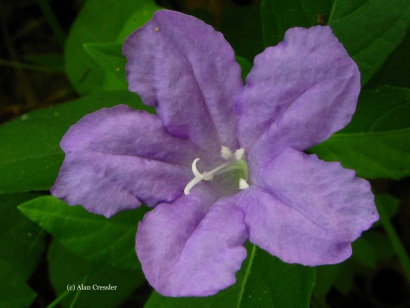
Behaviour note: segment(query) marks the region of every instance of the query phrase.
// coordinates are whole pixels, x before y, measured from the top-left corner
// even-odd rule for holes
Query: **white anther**
[[[222,146],[221,149],[221,155],[223,159],[228,160],[233,156],[232,152],[231,151],[228,147],[224,146]]]
[[[239,183],[239,189],[242,190],[243,190],[249,187],[249,185],[246,181],[245,179],[240,178]]]
[[[234,155],[235,155],[236,160],[239,160],[237,161],[241,160],[244,154],[245,150],[244,148],[241,148],[236,150]]]

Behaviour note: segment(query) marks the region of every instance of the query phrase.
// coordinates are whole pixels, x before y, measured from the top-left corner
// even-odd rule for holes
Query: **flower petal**
[[[310,265],[332,264],[340,262],[351,256],[351,242],[358,238],[363,231],[368,229],[378,218],[369,183],[362,179],[356,178],[354,171],[341,168],[340,163],[327,163],[320,160],[314,155],[309,155],[287,148],[283,153],[269,164],[254,180],[255,185],[245,191],[241,203],[245,213],[245,220],[250,232],[250,241],[286,262]]]
[[[238,148],[236,139],[237,119],[233,104],[233,100],[242,87],[242,83],[239,66],[235,60],[233,50],[220,33],[196,18],[173,11],[163,10],[156,12],[152,20],[129,36],[124,45],[124,53],[128,60],[127,67],[127,77],[130,90],[138,93],[146,104],[157,108],[157,113],[162,119],[167,130],[173,135],[192,139],[204,152],[218,155],[222,145],[234,149]]]
[[[151,285],[160,293],[166,296],[206,296],[211,295],[235,283],[235,272],[239,270],[242,262],[246,257],[246,249],[242,246],[248,236],[248,232],[244,223],[242,210],[235,206],[235,198],[226,198],[216,201],[214,192],[205,183],[200,185],[187,196],[183,196],[170,204],[160,204],[153,210],[146,215],[139,225],[136,244],[137,253],[146,277]]]
[[[347,53],[343,46],[333,34],[330,27],[317,26],[308,29],[300,28],[292,28],[287,31],[283,42],[274,47],[267,48],[264,52],[257,56],[253,67],[247,78],[247,83],[236,102],[240,117],[239,122],[239,138],[242,147],[249,148],[254,144],[255,148],[252,155],[263,157],[261,161],[266,162],[287,145],[299,150],[304,150],[326,139],[333,133],[341,129],[350,121],[355,109],[360,88],[360,76],[357,66]]]
[[[62,140],[61,146],[66,153],[66,157],[55,185],[51,191],[53,195],[64,200],[71,205],[81,204],[89,211],[109,217],[122,210],[136,208],[143,202],[149,206],[153,206],[162,201],[172,201],[182,193],[184,187],[191,177],[190,165],[193,159],[198,156],[198,149],[188,140],[170,136],[163,126],[162,122],[157,116],[141,111],[136,111],[124,105],[120,105],[109,109],[103,109],[81,119],[78,123],[71,127]]]

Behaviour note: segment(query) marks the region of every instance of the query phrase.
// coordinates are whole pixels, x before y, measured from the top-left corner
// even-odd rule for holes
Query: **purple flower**
[[[333,34],[330,27],[294,28],[287,31],[284,41],[256,56],[254,65],[243,87],[239,66],[235,61],[234,52],[222,35],[196,18],[170,11],[163,10],[156,13],[152,20],[129,36],[124,46],[124,53],[128,59],[127,74],[130,90],[139,94],[145,104],[156,108],[157,116],[122,105],[90,114],[71,127],[60,144],[67,155],[52,193],[71,205],[82,204],[88,211],[109,217],[122,210],[136,208],[142,203],[154,208],[139,224],[136,242],[136,250],[148,281],[161,294],[169,296],[204,296],[211,295],[235,283],[235,276],[247,254],[243,245],[247,239],[286,262],[311,266],[338,263],[351,256],[351,243],[378,218],[369,183],[356,177],[354,171],[343,169],[339,163],[327,163],[302,152],[344,127],[352,118],[360,89],[360,76],[356,65]]]

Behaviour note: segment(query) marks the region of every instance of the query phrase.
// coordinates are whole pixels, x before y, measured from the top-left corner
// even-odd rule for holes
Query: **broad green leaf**
[[[222,18],[222,22],[220,31],[224,34],[225,38],[231,45],[236,53],[237,54],[245,58],[252,63],[255,56],[263,51],[263,40],[259,15],[259,10],[257,6],[253,5],[251,6],[237,6],[224,10]]]
[[[7,247],[9,248],[0,250],[0,259],[7,262],[9,267],[14,271],[19,273],[23,279],[28,279],[33,271],[44,248],[43,233],[41,229],[35,224],[22,215],[17,209],[17,205],[30,199],[37,197],[39,195],[26,193],[24,194],[0,194],[0,215],[1,219],[0,230],[0,247]]]
[[[64,157],[59,145],[61,139],[70,126],[74,124],[84,116],[101,108],[114,106],[120,104],[126,104],[137,109],[153,110],[144,106],[137,96],[127,91],[102,92],[49,108],[31,112],[0,126],[0,193],[19,192],[38,190],[48,190],[53,185]]]
[[[20,211],[33,221],[37,223],[68,249],[82,257],[88,260],[99,263],[108,263],[114,266],[127,269],[139,269],[140,265],[137,259],[135,251],[135,237],[138,223],[142,218],[146,211],[144,207],[133,211],[125,211],[109,219],[88,212],[80,206],[69,206],[64,202],[51,196],[46,196],[35,199],[19,206]]]
[[[331,4],[330,0],[290,0],[286,1],[272,0],[262,0],[260,11],[265,46],[273,46],[282,41],[286,30],[292,27],[310,27],[318,24],[322,19],[326,19],[331,8]]]
[[[126,58],[122,54],[122,44],[116,43],[109,43],[107,44],[84,44],[84,48],[94,61],[98,64],[108,72],[115,76],[124,86],[124,88],[127,88],[127,82],[125,76],[125,72]]]
[[[123,43],[125,38],[133,31],[147,22],[158,8],[153,1],[149,0],[127,1],[129,0],[89,0],[81,11],[71,29],[71,31],[66,43],[65,53],[67,74],[75,89],[80,93],[85,94],[101,90],[107,78],[105,70],[94,62],[88,55],[83,47],[83,43]],[[123,88],[123,84],[119,83],[115,84],[110,84],[108,88],[113,89]]]
[[[368,84],[368,87],[375,88],[387,84],[391,86],[404,87],[410,88],[410,62],[408,59],[410,52],[410,30],[408,30],[405,38],[401,44],[391,55],[372,79]]]
[[[311,293],[313,286],[315,273],[313,268],[292,264],[286,264],[262,250],[253,245],[248,245],[248,257],[237,274],[237,281],[235,285],[213,296],[205,298],[172,298],[164,297],[154,292],[146,304],[145,308],[162,307],[166,308],[193,307],[244,307],[309,307]]]
[[[90,262],[74,254],[56,241],[57,240],[53,240],[48,251],[48,259],[50,280],[58,298],[62,298],[61,303],[61,307],[69,307],[75,300],[75,307],[118,307],[131,293],[135,289],[146,279],[141,270],[127,270],[105,264],[97,264]],[[92,289],[96,286],[110,286],[115,287],[115,290],[109,290],[103,291]],[[67,285],[74,285],[77,290],[84,286],[83,290],[67,291]],[[84,290],[88,286],[92,290]]]
[[[334,0],[330,16],[328,21],[336,35],[359,66],[361,74],[362,85],[365,85],[381,66],[388,57],[401,43],[408,29],[410,16],[410,1],[406,0],[352,0],[348,1],[338,0]]]
[[[30,305],[36,297],[36,293],[32,290],[26,282],[26,279],[22,279],[17,272],[14,271],[9,268],[7,263],[3,263],[3,261],[0,261],[0,269],[1,273],[0,277],[2,281],[2,287],[0,290],[0,307],[30,307]]]
[[[27,281],[35,269],[45,247],[44,234],[40,228],[21,214],[16,207],[19,203],[29,200],[37,195],[28,194],[14,194],[0,195],[0,248],[0,276],[2,283],[0,290],[0,307],[28,307],[34,299],[36,295],[34,291],[28,286]]]
[[[263,0],[261,6],[261,17],[265,46],[275,45],[282,40],[285,32],[288,28],[297,26],[308,27],[321,23],[328,23],[332,28],[335,34],[358,65],[361,73],[362,85],[366,84],[382,65],[388,57],[402,42],[407,30],[410,16],[410,2],[406,0],[324,0],[317,1],[313,0],[293,0],[289,1],[269,0]]]
[[[356,170],[359,177],[378,178],[383,177],[396,179],[410,175],[410,124],[408,116],[410,112],[410,90],[401,88],[383,87],[373,91],[363,91],[359,99],[358,107],[351,123],[344,129],[311,150],[325,160],[330,161],[340,161],[344,167]]]
[[[146,23],[152,18],[154,13],[161,8],[155,4],[155,1],[151,0],[141,0],[135,1],[139,5],[137,10],[135,10],[131,16],[126,20],[116,38],[116,43],[123,43],[127,37],[137,29],[142,26]],[[127,2],[132,2],[131,0]],[[111,1],[113,0],[108,0]]]

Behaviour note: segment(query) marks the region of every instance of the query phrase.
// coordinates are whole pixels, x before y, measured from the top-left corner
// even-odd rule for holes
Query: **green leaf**
[[[109,43],[107,44],[84,44],[84,48],[94,61],[107,71],[117,78],[124,86],[124,88],[127,88],[127,83],[125,73],[126,58],[122,54],[122,44],[114,43]]]
[[[292,264],[286,264],[264,251],[253,245],[248,245],[248,257],[237,274],[237,281],[235,285],[227,289],[220,292],[214,296],[205,298],[170,298],[164,297],[154,292],[146,304],[145,308],[156,307],[178,308],[182,307],[261,307],[309,307],[311,293],[313,286],[315,273],[313,268]]]
[[[340,264],[338,264],[339,269],[337,275],[334,285],[336,288],[338,290],[343,294],[347,296],[351,290],[353,286],[354,278],[354,265],[351,259],[348,260]]]
[[[145,279],[142,271],[136,270],[122,269],[105,264],[97,264],[90,262],[74,254],[65,248],[55,240],[53,240],[48,251],[49,274],[52,285],[60,299],[62,307],[70,307],[71,303],[75,300],[75,307],[118,307]],[[78,287],[84,280],[83,287],[90,287],[91,290],[85,290],[67,291],[67,285]],[[93,290],[93,286],[110,286],[115,287],[115,290],[102,291],[100,290]]]
[[[371,244],[363,237],[361,237],[355,241],[352,245],[353,251],[353,258],[359,262],[360,264],[368,267],[375,268],[376,264],[376,255]]]
[[[125,211],[109,219],[88,212],[79,206],[69,206],[62,201],[51,196],[46,196],[35,199],[19,206],[20,211],[33,221],[37,223],[57,239],[68,249],[86,259],[99,263],[107,263],[121,268],[130,269],[139,269],[140,265],[137,259],[135,251],[135,237],[138,223],[142,218],[146,211],[143,207],[133,211]]]
[[[384,219],[388,219],[390,222],[393,218],[397,213],[399,208],[399,201],[398,203],[396,199],[394,199],[394,202],[388,202],[388,206],[384,207]],[[383,226],[381,219],[380,219],[371,227],[378,227]],[[377,200],[377,197],[376,198]]]
[[[66,68],[67,74],[74,87],[79,93],[86,94],[102,89],[107,77],[105,70],[94,62],[88,55],[83,47],[83,43],[123,43],[127,35],[147,22],[158,8],[151,0],[127,1],[129,0],[89,0],[83,8],[72,27],[65,48]],[[119,82],[107,85],[104,89],[116,89],[123,88],[123,84]]]
[[[316,281],[314,289],[314,296],[319,299],[324,298],[331,288],[336,285],[339,290],[346,294],[349,292],[353,285],[354,275],[360,272],[367,271],[375,268],[377,261],[384,260],[391,255],[391,250],[388,239],[382,233],[371,230],[366,232],[358,239],[353,244],[353,254],[351,258],[344,262],[339,264],[322,266],[316,267]]]
[[[378,195],[375,199],[381,222],[388,236],[396,254],[398,257],[403,268],[404,273],[409,284],[410,284],[410,260],[409,256],[398,235],[390,221],[390,219],[387,213],[389,207],[397,206],[398,200],[391,196],[387,195]]]
[[[401,44],[391,55],[372,79],[367,86],[370,88],[375,88],[387,84],[393,86],[410,88],[410,61],[408,61],[408,56],[410,53],[410,31],[408,30],[405,38]]]
[[[241,75],[244,82],[246,78],[252,68],[252,66],[249,61],[242,57],[239,56],[235,56],[236,60],[240,66],[241,68]]]
[[[27,284],[27,281],[35,269],[43,251],[45,246],[44,235],[40,228],[25,217],[17,210],[16,206],[22,202],[26,201],[37,196],[33,194],[12,194],[8,195],[0,195],[0,248],[0,269],[2,284],[0,291],[0,307],[28,307],[34,299],[36,295]]]
[[[70,126],[74,124],[85,115],[105,107],[110,107],[120,104],[126,104],[137,109],[153,110],[144,106],[137,96],[127,91],[109,91],[98,93],[70,102],[44,109],[31,112],[0,126],[0,193],[20,192],[36,190],[47,190],[53,185],[64,157],[59,145],[61,139]]]
[[[63,54],[30,54],[30,55],[23,56],[25,60],[34,64],[44,67],[45,69],[49,69],[49,70],[58,72],[65,73]]]
[[[361,237],[365,238],[368,243],[370,243],[378,261],[386,261],[391,258],[394,254],[394,250],[392,245],[388,238],[384,233],[379,232],[375,232],[369,231],[371,232],[367,232]]]
[[[284,34],[287,29],[295,26],[308,27],[327,21],[338,38],[358,65],[361,73],[362,85],[366,84],[382,65],[389,56],[402,42],[408,28],[408,23],[410,16],[410,2],[406,0],[333,0],[322,0],[318,1],[312,0],[293,0],[289,1],[269,0],[263,0],[261,6],[261,17],[265,46],[275,45],[283,39]]]
[[[410,113],[410,90],[406,89],[389,87],[383,87],[373,91],[363,91],[359,99],[358,107],[351,123],[344,129],[311,150],[325,160],[330,161],[340,161],[344,167],[356,170],[359,177],[378,178],[383,177],[396,179],[410,175],[410,123],[407,118]]]
[[[365,85],[381,66],[388,57],[401,43],[407,31],[410,15],[410,2],[407,0],[352,0],[348,1],[334,0],[331,13],[329,19],[329,23],[336,35],[359,66],[361,74],[362,85]]]
[[[324,298],[327,293],[328,293],[335,282],[340,269],[340,268],[339,264],[335,265],[330,265],[320,266],[316,267],[316,279],[313,293],[315,297],[320,299]]]
[[[222,18],[221,31],[224,34],[225,38],[231,45],[237,54],[245,58],[249,61],[253,62],[254,57],[258,54],[263,51],[263,41],[258,7],[254,5],[247,6],[237,6],[224,10]]]
[[[0,291],[0,307],[30,307],[30,305],[36,297],[36,293],[29,287],[25,280],[18,276],[19,273],[13,271],[8,267],[7,263],[3,263],[3,261],[0,261],[1,278],[3,282],[2,287]]]
[[[285,31],[292,27],[310,27],[318,24],[319,19],[328,17],[328,13],[331,7],[329,0],[290,0],[286,1],[272,0],[262,0],[260,11],[265,46],[274,46],[283,40]]]

